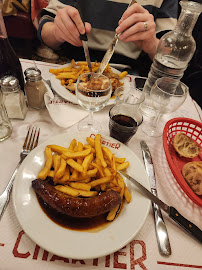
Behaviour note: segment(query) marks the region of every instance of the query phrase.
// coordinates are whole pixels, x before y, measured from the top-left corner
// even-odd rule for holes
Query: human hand
[[[154,16],[141,6],[136,3],[132,5],[124,12],[119,22],[119,25],[116,30],[117,34],[121,33],[120,37],[118,38],[124,42],[133,42],[139,47],[147,53],[148,53],[151,58],[153,58],[156,52],[159,40],[156,38]]]
[[[66,41],[71,44],[78,47],[83,45],[80,39],[80,34],[82,34],[89,33],[91,29],[91,25],[90,24],[86,22],[84,26],[84,24],[81,19],[80,15],[77,9],[71,6],[67,5],[67,6],[63,8],[58,10],[53,24],[53,33],[54,35],[56,40],[60,43],[62,43]]]

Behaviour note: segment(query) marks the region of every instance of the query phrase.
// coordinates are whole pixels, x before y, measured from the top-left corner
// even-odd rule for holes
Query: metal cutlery
[[[171,248],[169,239],[165,223],[162,216],[161,211],[157,204],[153,203],[152,202],[152,206],[154,215],[155,228],[157,240],[159,251],[161,255],[169,256],[171,253]],[[149,148],[148,148],[147,144],[143,141],[140,142],[145,167],[150,183],[151,187],[151,191],[153,195],[157,196],[156,181],[153,163]]]
[[[40,128],[33,128],[35,127],[31,128],[33,129],[29,128],[24,142],[23,147],[20,154],[20,160],[12,176],[11,177],[9,182],[3,193],[0,196],[0,219],[1,219],[8,203],[10,198],[10,193],[12,189],[13,183],[19,167],[25,158],[38,144],[39,136],[40,132]]]
[[[130,181],[138,188],[140,192],[156,204],[164,211],[168,214],[170,218],[171,218],[185,230],[195,239],[201,243],[202,243],[202,231],[194,224],[181,215],[173,206],[169,206],[162,201],[156,196],[154,195],[146,188],[136,180],[130,176],[125,173],[121,172],[117,172],[123,177],[124,179],[124,177]]]
[[[104,56],[100,65],[98,69],[97,73],[101,73],[101,75],[108,64],[115,50],[116,44],[118,43],[119,37],[121,34],[122,33],[117,34],[116,32],[114,36],[114,37]],[[133,4],[138,2],[134,0],[132,0],[129,5],[128,7],[129,7]]]
[[[80,38],[82,42],[84,50],[84,52],[87,64],[90,72],[92,72],[92,68],[91,64],[89,51],[88,46],[88,40],[86,32],[85,34],[80,34]],[[84,22],[83,13],[82,13],[80,1],[78,0],[77,1],[77,8],[79,12],[81,18],[84,24]]]

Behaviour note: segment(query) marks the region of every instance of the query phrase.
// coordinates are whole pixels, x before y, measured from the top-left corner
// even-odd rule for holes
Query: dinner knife
[[[88,46],[88,40],[86,32],[85,34],[80,34],[80,39],[81,39],[84,50],[84,52],[87,64],[88,67],[90,72],[92,72],[92,68],[91,64],[89,51]],[[84,21],[83,14],[81,10],[81,6],[80,5],[79,0],[77,0],[77,8],[79,12],[81,19],[84,25],[85,22]]]
[[[114,37],[104,56],[100,65],[98,69],[97,73],[101,73],[101,75],[108,64],[113,54],[117,43],[118,43],[119,37],[121,34],[122,33],[117,34],[116,32],[114,36]],[[134,0],[131,0],[130,4],[127,6],[129,7],[133,4],[138,2]]]
[[[169,239],[165,223],[162,216],[161,211],[157,204],[153,203],[152,204],[153,212],[154,214],[155,228],[157,240],[159,251],[161,255],[169,256],[171,253],[171,248]],[[157,196],[156,181],[153,163],[149,148],[148,147],[145,141],[141,141],[140,143],[144,162],[145,167],[150,183],[151,187],[151,191],[153,195]]]
[[[169,206],[162,201],[156,196],[154,195],[146,188],[136,180],[130,176],[123,172],[118,171],[118,172],[123,178],[125,177],[126,178],[134,184],[138,188],[140,192],[156,204],[164,211],[168,214],[170,218],[171,218],[184,229],[194,238],[201,243],[202,243],[202,232],[196,225],[192,223],[180,214],[173,206]]]

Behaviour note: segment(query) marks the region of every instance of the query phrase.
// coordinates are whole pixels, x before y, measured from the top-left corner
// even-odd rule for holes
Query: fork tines
[[[36,127],[29,127],[25,141],[23,147],[23,149],[31,150],[35,148],[38,144],[38,141],[40,132],[40,128]]]

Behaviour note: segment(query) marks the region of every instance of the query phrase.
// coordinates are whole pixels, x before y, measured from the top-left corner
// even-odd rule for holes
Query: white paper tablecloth
[[[42,249],[29,239],[20,226],[15,215],[11,198],[10,202],[3,217],[0,222],[0,270],[9,270],[56,269],[58,270],[69,269],[137,269],[162,270],[166,269],[173,270],[202,269],[202,246],[181,229],[164,213],[163,214],[169,235],[172,251],[172,255],[168,257],[164,257],[159,254],[156,240],[152,210],[151,209],[145,223],[140,231],[135,237],[133,241],[121,250],[102,258],[89,260],[76,260],[65,258],[61,258]],[[151,151],[155,168],[157,183],[158,195],[163,201],[169,205],[173,205],[185,217],[202,229],[202,208],[193,203],[183,192],[173,176],[167,163],[162,144],[162,138],[148,138],[140,129],[127,145],[142,161],[142,156],[139,143],[142,139],[146,141]],[[77,125],[67,128],[60,127],[54,123],[47,110],[39,111],[29,109],[26,117],[24,121],[12,120],[13,132],[10,138],[5,141],[0,143],[0,169],[1,173],[0,182],[0,192],[3,191],[19,160],[19,155],[25,136],[28,127],[31,123],[41,128],[40,143],[51,136],[67,132],[71,133],[78,132]],[[173,114],[164,116],[165,121],[175,117],[185,117],[192,118],[201,122],[202,118],[201,110],[189,96],[181,108]],[[109,106],[94,115],[95,119],[101,123],[103,127],[102,134],[109,135],[108,124],[108,118]],[[44,80],[49,78],[49,69],[58,66],[49,63],[37,62],[37,66],[41,70]],[[23,70],[33,65],[33,61],[21,59]],[[127,226],[122,230],[127,229]]]

